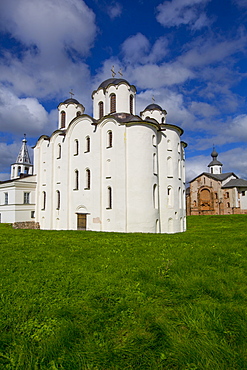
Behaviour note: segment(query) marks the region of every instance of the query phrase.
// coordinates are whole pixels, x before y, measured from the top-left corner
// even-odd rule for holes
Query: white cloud
[[[2,132],[9,132],[15,134],[19,134],[28,133],[28,135],[33,136],[41,134],[48,122],[49,115],[44,108],[38,101],[36,98],[19,98],[8,90],[2,86],[0,86],[0,120],[1,124],[0,128]]]
[[[122,13],[122,5],[120,3],[116,2],[117,3],[112,4],[107,8],[107,12],[111,19],[115,19],[115,18],[120,16]]]
[[[1,5],[1,18],[0,29],[11,34],[22,46],[18,55],[6,51],[3,55],[0,70],[1,80],[10,87],[18,95],[42,97],[47,98],[53,97],[58,94],[64,94],[66,89],[87,84],[89,80],[89,67],[79,59],[88,55],[95,39],[97,31],[95,23],[95,15],[82,0],[23,0],[19,2],[12,0],[2,0]]]
[[[210,0],[173,0],[171,1],[166,1],[157,7],[158,12],[157,17],[157,21],[166,27],[171,27],[183,25],[189,25],[192,29],[196,30],[200,29],[204,27],[208,27],[212,22],[207,18],[206,14],[203,10],[205,6]]]
[[[10,166],[15,162],[21,146],[21,142],[18,143],[16,142],[9,144],[9,145],[3,142],[0,142],[0,159],[1,157],[0,166],[0,172],[4,172],[0,178],[0,180],[8,180],[10,177]]]

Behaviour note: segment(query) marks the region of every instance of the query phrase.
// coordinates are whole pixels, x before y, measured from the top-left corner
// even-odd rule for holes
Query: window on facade
[[[76,139],[74,142],[74,154],[75,156],[79,154],[79,141]]]
[[[134,101],[133,95],[130,95],[130,114],[133,114],[133,99]]]
[[[178,178],[181,179],[181,162],[179,158],[178,163]]]
[[[42,210],[45,210],[46,206],[46,193],[44,190],[43,192],[42,195],[43,193],[42,198],[43,196],[42,203]]]
[[[61,113],[61,128],[65,128],[66,113],[63,111]]]
[[[168,151],[172,151],[171,141],[169,138],[167,141],[167,149]]]
[[[115,113],[116,111],[116,96],[115,94],[111,94],[110,97],[110,113]]]
[[[5,199],[5,204],[6,206],[9,202],[8,197],[8,193],[6,193],[8,192],[4,193]]]
[[[57,205],[56,209],[59,210],[60,208],[60,200],[61,200],[60,196],[60,192],[58,189],[56,193],[57,193]]]
[[[226,197],[229,198],[229,192],[226,192]]]
[[[157,157],[155,152],[153,155],[153,173],[156,174],[157,174]]]
[[[227,202],[227,207],[230,208],[230,204],[231,203]]]
[[[86,177],[85,181],[86,179],[85,185],[85,189],[89,190],[91,186],[91,174],[90,169],[86,169]]]
[[[86,145],[85,152],[90,152],[90,138],[88,135],[86,138]]]
[[[245,191],[242,191],[242,196],[245,196]]]
[[[158,191],[157,184],[154,184],[153,189],[153,204],[155,209],[159,208],[158,207],[158,193],[157,195]]]
[[[107,189],[107,209],[112,209],[112,189],[113,188],[109,187]]]
[[[29,204],[30,202],[30,193],[28,192],[24,192],[24,204]]]
[[[29,169],[30,168],[26,167],[24,169],[24,174],[26,174],[27,175],[29,171]]]
[[[57,159],[60,159],[61,157],[61,144],[58,144],[58,146],[57,151],[58,149],[57,155]]]
[[[112,146],[113,140],[113,136],[112,131],[108,131],[107,134],[107,148],[111,148]]]
[[[35,211],[31,211],[31,218],[35,218]]]
[[[156,147],[157,143],[156,135],[152,135],[152,145]]]
[[[172,159],[173,158],[169,157],[168,156],[167,161],[168,175],[166,176],[170,177],[173,177],[173,170]]]
[[[20,176],[21,172],[21,166],[18,166],[18,176]]]
[[[100,102],[99,103],[99,119],[101,119],[104,115],[104,105],[102,101]]]
[[[171,186],[168,186],[167,190],[168,200],[168,206],[171,206],[169,207],[173,206],[173,190]]]
[[[75,185],[74,190],[78,190],[79,188],[79,171],[77,170],[75,170]]]

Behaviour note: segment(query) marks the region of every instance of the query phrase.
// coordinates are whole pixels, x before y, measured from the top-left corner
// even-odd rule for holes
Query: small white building
[[[123,79],[111,78],[102,83],[92,94],[93,104],[93,117],[84,114],[84,106],[74,99],[69,99],[58,105],[59,117],[58,129],[50,136],[41,136],[34,149],[34,172],[37,177],[36,208],[36,219],[42,229],[81,229],[98,231],[171,233],[186,231],[185,188],[185,163],[184,149],[186,145],[180,138],[183,132],[181,128],[166,122],[166,111],[156,104],[151,104],[138,116],[135,111],[136,88]]]
[[[16,223],[31,222],[35,221],[36,176],[32,175],[33,171],[33,166],[31,163],[26,144],[27,143],[26,138],[23,138],[22,145],[15,163],[11,165],[11,179],[9,180],[0,182],[0,222],[5,223]]]
[[[58,128],[50,137],[43,135],[39,138],[34,148],[34,175],[30,176],[32,170],[24,139],[22,148],[16,162],[11,168],[11,180],[0,183],[0,212],[2,216],[1,222],[30,221],[30,217],[43,229],[93,230],[98,231],[166,233],[182,232],[186,230],[185,167],[185,143],[181,141],[182,129],[166,122],[166,111],[156,104],[150,104],[138,116],[135,111],[136,88],[124,79],[110,78],[102,83],[92,94],[93,104],[93,116],[85,115],[84,106],[71,97],[58,105]],[[23,171],[27,177],[21,179]],[[6,201],[6,193],[8,193],[8,205]]]

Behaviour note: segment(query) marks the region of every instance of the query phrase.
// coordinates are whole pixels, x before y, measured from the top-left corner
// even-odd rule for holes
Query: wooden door
[[[86,219],[87,215],[85,214],[78,213],[77,216],[77,229],[80,230],[86,230]]]

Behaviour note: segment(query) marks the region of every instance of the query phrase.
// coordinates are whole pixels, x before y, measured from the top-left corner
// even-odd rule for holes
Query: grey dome
[[[158,110],[163,111],[163,109],[157,104],[151,103],[153,104],[148,105],[145,109],[146,110]]]
[[[77,100],[72,98],[69,98],[67,99],[62,103],[67,104],[72,103],[76,104],[80,104]]]
[[[105,88],[110,85],[112,84],[113,85],[117,85],[121,83],[125,83],[129,85],[129,83],[124,79],[112,78],[110,78],[104,81],[100,84],[99,89],[101,88]]]

